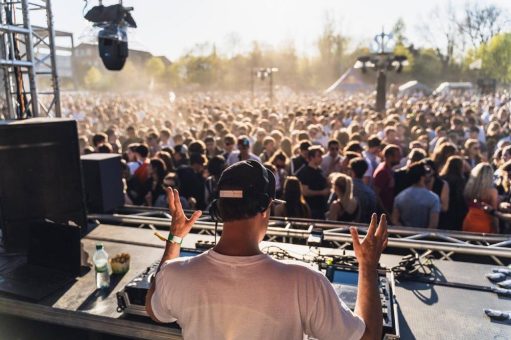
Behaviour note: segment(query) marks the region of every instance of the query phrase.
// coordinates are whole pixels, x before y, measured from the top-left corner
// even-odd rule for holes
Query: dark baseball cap
[[[274,201],[280,203],[285,203],[285,201],[275,199],[276,195],[276,190],[275,177],[273,173],[265,168],[258,162],[253,160],[238,162],[230,166],[222,172],[218,185],[219,198],[241,199],[248,198],[255,198],[266,194]]]
[[[250,145],[250,141],[248,137],[244,136],[240,136],[237,141],[237,145],[245,147],[249,147]]]

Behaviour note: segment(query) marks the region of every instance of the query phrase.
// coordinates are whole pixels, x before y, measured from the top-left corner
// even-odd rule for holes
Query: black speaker
[[[121,70],[125,63],[128,56],[128,42],[116,39],[112,39],[108,37],[104,37],[98,36],[98,43],[99,53],[105,67],[109,70]]]
[[[120,155],[112,154],[89,154],[81,157],[86,197],[86,204],[89,213],[108,213],[124,205],[121,159]]]
[[[28,234],[29,226],[32,222],[48,219],[56,223],[66,224],[70,221],[81,227],[82,235],[86,232],[86,215],[80,164],[77,128],[75,120],[35,118],[21,121],[0,121],[0,225],[2,232],[2,242],[7,251],[14,251],[26,249],[28,245]]]

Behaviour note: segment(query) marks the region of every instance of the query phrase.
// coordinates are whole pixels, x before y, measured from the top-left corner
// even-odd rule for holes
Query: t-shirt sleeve
[[[166,277],[168,276],[164,275],[165,270],[165,266],[170,262],[165,262],[162,266],[156,276],[156,282],[155,290],[152,296],[151,301],[151,306],[153,313],[157,320],[164,323],[168,323],[176,321],[177,319],[173,317],[170,309],[169,302],[169,292]]]
[[[307,296],[316,300],[309,304],[310,308],[307,312],[307,318],[305,321],[305,332],[310,336],[320,339],[336,339],[357,340],[361,338],[365,330],[365,324],[363,320],[355,314],[340,300],[331,284],[326,277],[316,272],[316,284],[308,285],[308,289],[312,289],[316,292],[308,291]]]
[[[439,197],[435,194],[433,195],[434,199],[433,204],[431,211],[431,212],[436,213],[440,213],[441,209],[440,201]]]

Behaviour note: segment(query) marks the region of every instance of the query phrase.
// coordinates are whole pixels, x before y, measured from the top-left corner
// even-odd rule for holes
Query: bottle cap
[[[96,250],[100,250],[103,249],[103,244],[101,243],[97,243],[96,246]]]

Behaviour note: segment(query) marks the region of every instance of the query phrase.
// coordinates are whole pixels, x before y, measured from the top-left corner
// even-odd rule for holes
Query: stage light
[[[99,54],[105,67],[110,70],[121,70],[123,67],[128,56],[128,44],[127,27],[137,28],[137,26],[133,18],[130,13],[134,7],[125,7],[120,3],[116,5],[103,6],[100,1],[100,5],[96,6],[89,10],[85,16],[87,20],[93,22],[95,27],[99,27],[103,29],[98,33],[98,46]]]

